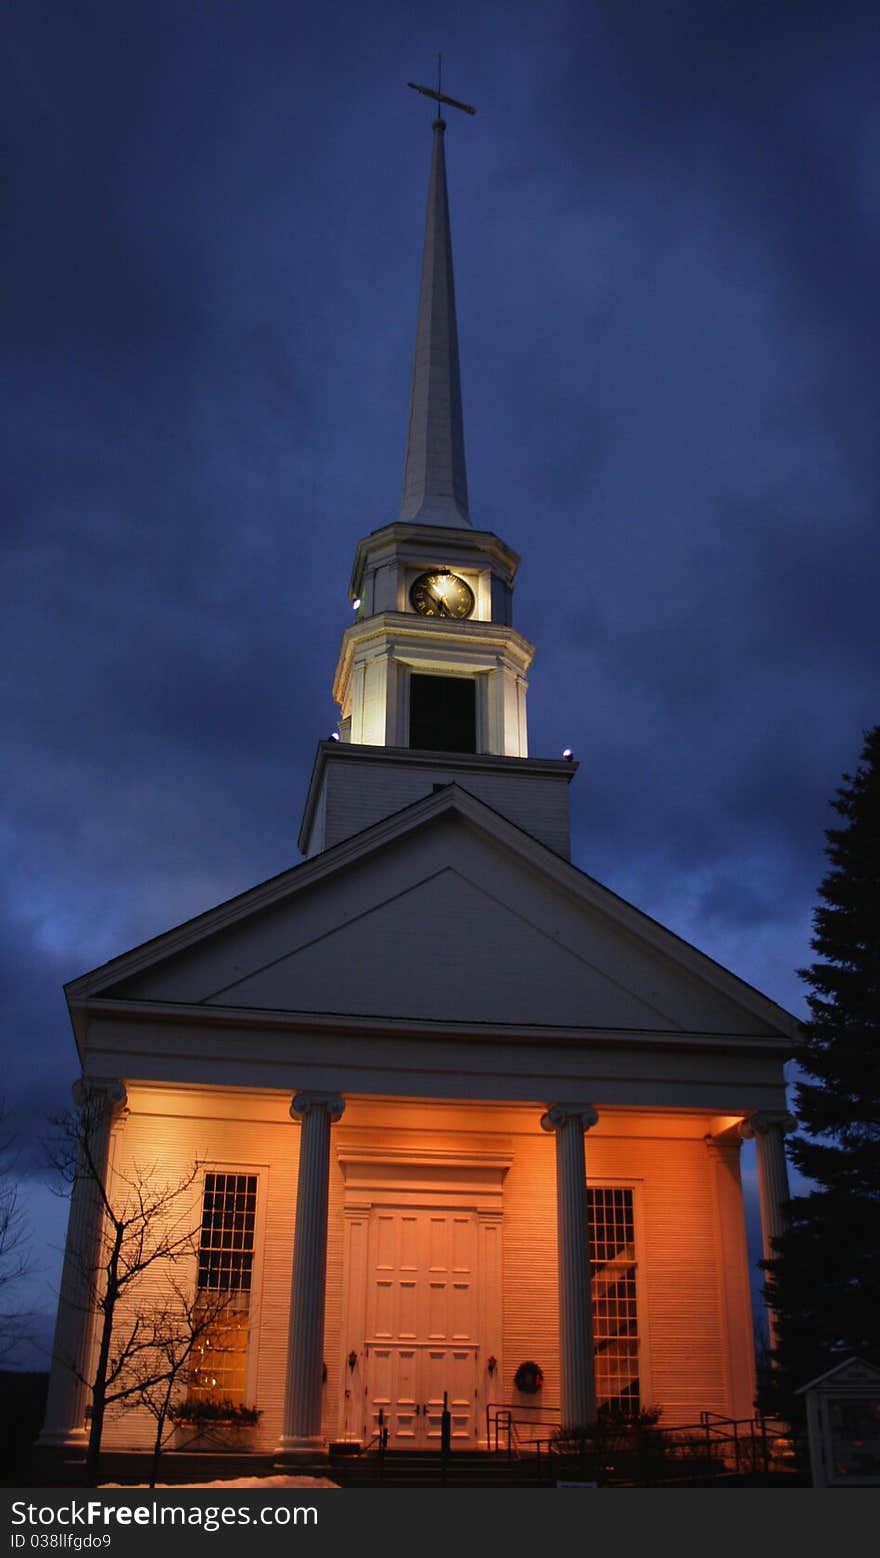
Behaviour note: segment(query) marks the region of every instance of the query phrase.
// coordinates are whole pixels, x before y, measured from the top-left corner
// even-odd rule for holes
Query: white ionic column
[[[89,1162],[82,1148],[72,1190],[44,1426],[37,1442],[41,1446],[85,1446],[89,1434],[84,1423],[88,1389],[87,1382],[96,1310],[96,1286],[104,1208],[100,1188],[106,1188],[112,1126],[125,1110],[128,1095],[122,1082],[81,1079],[73,1085],[73,1099],[80,1112],[81,1130],[87,1133]]]
[[[283,1429],[277,1454],[284,1461],[306,1459],[322,1452],[322,1383],[329,1177],[330,1126],[344,1113],[345,1103],[338,1095],[299,1092],[292,1101],[290,1114],[302,1126],[297,1191],[288,1354]]]
[[[766,1261],[774,1258],[773,1241],[785,1231],[787,1224],[786,1205],[790,1197],[784,1143],[784,1136],[796,1126],[795,1118],[784,1111],[774,1112],[757,1112],[741,1123],[739,1128],[742,1139],[754,1139],[756,1143],[759,1199],[763,1257]],[[776,1346],[775,1318],[772,1308],[768,1305],[767,1313],[771,1348]]]
[[[598,1113],[591,1105],[554,1105],[541,1117],[541,1128],[556,1135],[558,1263],[561,1427],[565,1429],[580,1427],[593,1421],[596,1415],[591,1306],[591,1287],[584,1133],[598,1122]]]

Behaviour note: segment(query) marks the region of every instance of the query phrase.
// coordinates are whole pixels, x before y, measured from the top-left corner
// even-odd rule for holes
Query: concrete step
[[[456,1487],[460,1488],[543,1487],[549,1484],[534,1460],[510,1460],[505,1456],[474,1452],[453,1452],[444,1467],[439,1453],[387,1452],[383,1458],[374,1453],[359,1455],[331,1455],[331,1477],[345,1487]]]

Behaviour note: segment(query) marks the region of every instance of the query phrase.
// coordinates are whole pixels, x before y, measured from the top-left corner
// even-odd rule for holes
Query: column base
[[[275,1453],[273,1468],[281,1471],[294,1469],[303,1470],[311,1466],[324,1467],[328,1459],[327,1441],[322,1436],[304,1437],[282,1436]]]
[[[87,1450],[89,1435],[87,1428],[59,1429],[44,1428],[34,1443],[34,1448],[38,1450],[44,1449]]]

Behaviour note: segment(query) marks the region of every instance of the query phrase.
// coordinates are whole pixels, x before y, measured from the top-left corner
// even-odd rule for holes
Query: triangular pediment
[[[825,1372],[798,1389],[795,1393],[801,1395],[817,1389],[830,1390],[856,1390],[869,1389],[876,1390],[880,1384],[880,1368],[868,1361],[860,1358],[850,1357]]]
[[[796,1026],[788,1014],[453,785],[404,812],[68,987],[72,1006],[94,999],[281,1012],[336,1014],[397,1022],[408,1020],[560,1029],[790,1036]]]
[[[558,944],[542,925],[496,899],[482,886],[452,866],[441,866],[342,924],[333,926],[233,978],[224,958],[215,967],[223,985],[216,990],[186,981],[174,997],[249,1008],[336,1011],[367,1016],[571,1026],[581,1024],[587,1011],[594,1026],[649,1028],[673,1026],[670,1018],[590,961],[588,946],[576,949]]]

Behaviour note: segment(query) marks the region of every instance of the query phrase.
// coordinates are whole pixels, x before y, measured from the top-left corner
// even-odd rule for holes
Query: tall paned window
[[[634,1416],[640,1411],[639,1350],[633,1199],[633,1189],[587,1186],[590,1232],[591,1276],[596,1394],[599,1408]]]
[[[198,1259],[197,1296],[205,1312],[212,1317],[194,1352],[195,1367],[188,1391],[195,1400],[229,1401],[238,1406],[244,1399],[254,1255],[257,1175],[209,1171],[205,1177]]]

